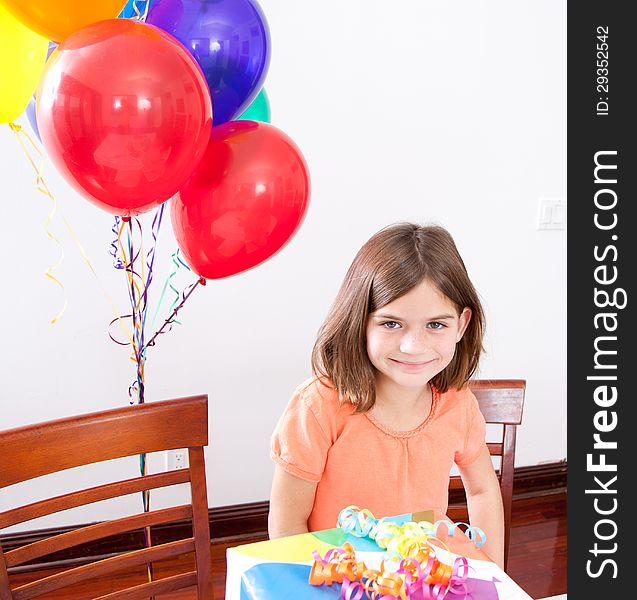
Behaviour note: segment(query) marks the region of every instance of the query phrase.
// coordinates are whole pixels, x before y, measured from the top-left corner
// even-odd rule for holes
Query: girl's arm
[[[486,443],[480,455],[472,464],[459,468],[460,473],[467,496],[469,518],[471,525],[480,527],[486,533],[486,542],[482,548],[485,552],[500,568],[504,569],[504,517],[501,490]]]
[[[307,521],[313,507],[317,485],[317,483],[307,481],[288,473],[280,466],[276,464],[272,486],[268,522],[268,530],[270,539],[308,532]]]

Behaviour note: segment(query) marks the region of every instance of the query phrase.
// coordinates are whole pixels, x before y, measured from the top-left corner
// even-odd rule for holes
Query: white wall
[[[265,500],[268,496],[272,466],[268,458],[269,436],[294,387],[309,374],[309,355],[315,334],[357,249],[377,229],[396,220],[434,221],[452,232],[487,309],[488,332],[481,376],[523,378],[529,382],[523,424],[518,437],[517,466],[566,458],[566,232],[536,230],[537,202],[541,196],[566,198],[566,2],[550,0],[459,2],[364,0],[309,2],[261,1],[272,33],[272,59],[266,85],[272,108],[272,122],[294,138],[308,160],[313,186],[310,210],[302,229],[282,253],[252,271],[199,288],[181,311],[181,322],[150,351],[146,369],[147,401],[199,393],[210,394],[210,444],[207,453],[210,506]],[[58,247],[47,238],[45,222],[51,202],[36,191],[32,170],[8,126],[0,127],[1,235],[3,252],[1,310],[3,321],[0,424],[2,429],[78,413],[126,405],[135,367],[126,349],[109,340],[106,327],[114,315],[99,286],[112,296],[122,314],[128,309],[124,275],[112,267],[107,250],[112,238],[112,218],[74,193],[48,163],[44,176],[98,274],[99,282],[89,273],[58,211],[50,228],[59,236],[66,255],[59,275],[70,303],[59,324],[47,324],[63,303],[62,291],[43,277],[43,271],[57,260]],[[168,217],[162,227],[156,265],[155,297],[169,271],[169,255],[176,248]],[[0,508],[16,503],[26,492],[0,491]],[[49,524],[90,520],[91,512],[70,517],[54,517]],[[181,287],[194,279],[182,277]]]

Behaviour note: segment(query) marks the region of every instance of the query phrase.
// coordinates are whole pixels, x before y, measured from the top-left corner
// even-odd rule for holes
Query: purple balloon
[[[264,82],[270,60],[270,33],[264,14],[256,0],[154,0],[145,22],[161,28],[175,37],[187,47],[202,69],[211,93],[213,109],[213,125],[218,125],[242,114],[256,97]]]

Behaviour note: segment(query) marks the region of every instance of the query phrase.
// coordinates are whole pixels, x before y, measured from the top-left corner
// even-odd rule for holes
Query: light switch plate
[[[566,202],[564,198],[554,197],[541,197],[538,201],[537,230],[561,230],[565,229],[566,221]]]

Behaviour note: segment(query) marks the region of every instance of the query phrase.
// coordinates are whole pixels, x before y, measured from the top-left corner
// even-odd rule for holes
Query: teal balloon
[[[270,117],[271,117],[269,101],[264,88],[262,88],[259,93],[245,111],[236,120],[250,120],[270,123]]]

